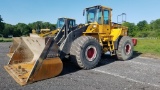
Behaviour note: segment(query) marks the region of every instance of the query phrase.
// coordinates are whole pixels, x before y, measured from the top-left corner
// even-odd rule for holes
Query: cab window
[[[100,10],[98,14],[98,21],[97,19],[98,24],[102,24],[102,20],[101,22],[102,16],[102,10]]]
[[[105,24],[109,24],[109,11],[108,10],[104,10],[104,18],[103,23]]]

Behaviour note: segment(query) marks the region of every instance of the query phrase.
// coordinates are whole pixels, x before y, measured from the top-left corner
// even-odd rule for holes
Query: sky
[[[15,25],[18,23],[26,23],[26,24],[38,21],[51,22],[49,23],[55,24],[57,20],[57,18],[62,17],[74,18],[75,19],[77,24],[81,23],[85,23],[85,17],[83,16],[83,12],[84,8],[85,8],[97,5],[101,5],[109,7],[113,9],[112,14],[112,22],[117,22],[117,15],[119,15],[122,13],[126,13],[127,15],[127,21],[135,24],[139,22],[140,21],[145,20],[149,23],[151,22],[149,21],[155,20],[160,18],[160,0],[0,0],[0,14],[3,19],[3,22]]]

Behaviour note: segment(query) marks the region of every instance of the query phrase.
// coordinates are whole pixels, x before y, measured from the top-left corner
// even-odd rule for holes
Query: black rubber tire
[[[123,60],[123,61],[131,59],[133,55],[133,51],[134,47],[133,48],[133,43],[130,37],[126,36],[124,36],[120,39],[118,47],[118,50],[116,50],[117,57],[119,60]],[[130,45],[130,52],[127,54],[125,49],[126,45]]]
[[[96,67],[96,66],[99,62],[101,58],[101,47],[99,43],[96,39],[96,38],[89,36],[82,36],[80,37],[75,40],[74,41],[72,44],[70,52],[70,57],[74,63],[75,62],[80,68],[85,69],[91,69],[95,67]],[[96,52],[97,52],[94,59],[92,60],[94,61],[91,61],[87,60],[87,58],[85,52],[88,46],[94,46],[92,47],[96,48]]]

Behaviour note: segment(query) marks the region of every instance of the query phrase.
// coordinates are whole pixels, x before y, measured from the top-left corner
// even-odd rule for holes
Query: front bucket
[[[4,67],[9,74],[15,79],[15,81],[21,85],[25,85],[29,83],[32,83],[36,81],[45,79],[50,78],[51,78],[60,74],[62,70],[63,66],[61,59],[58,56],[58,48],[57,44],[53,41],[53,38],[48,38],[45,46],[45,39],[43,38],[24,37],[21,38],[21,42],[20,44],[14,52],[8,64],[9,65],[4,66]]]
[[[21,38],[19,37],[15,37],[11,39],[13,40],[13,42],[11,46],[10,47],[9,53],[6,55],[9,56],[11,59],[11,57],[16,49],[17,49],[18,45],[20,45],[21,41]]]

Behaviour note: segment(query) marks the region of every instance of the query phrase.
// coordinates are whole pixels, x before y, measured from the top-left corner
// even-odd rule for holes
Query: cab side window
[[[99,11],[98,16],[98,24],[102,24],[101,20],[102,18],[102,11],[103,10]]]
[[[104,18],[103,23],[105,24],[109,24],[109,11],[108,10],[104,10]]]
[[[71,21],[69,21],[69,28],[72,28],[73,24],[73,22]]]
[[[74,28],[76,24],[75,25],[75,20],[70,20],[68,25],[69,31],[75,30],[74,29]]]

